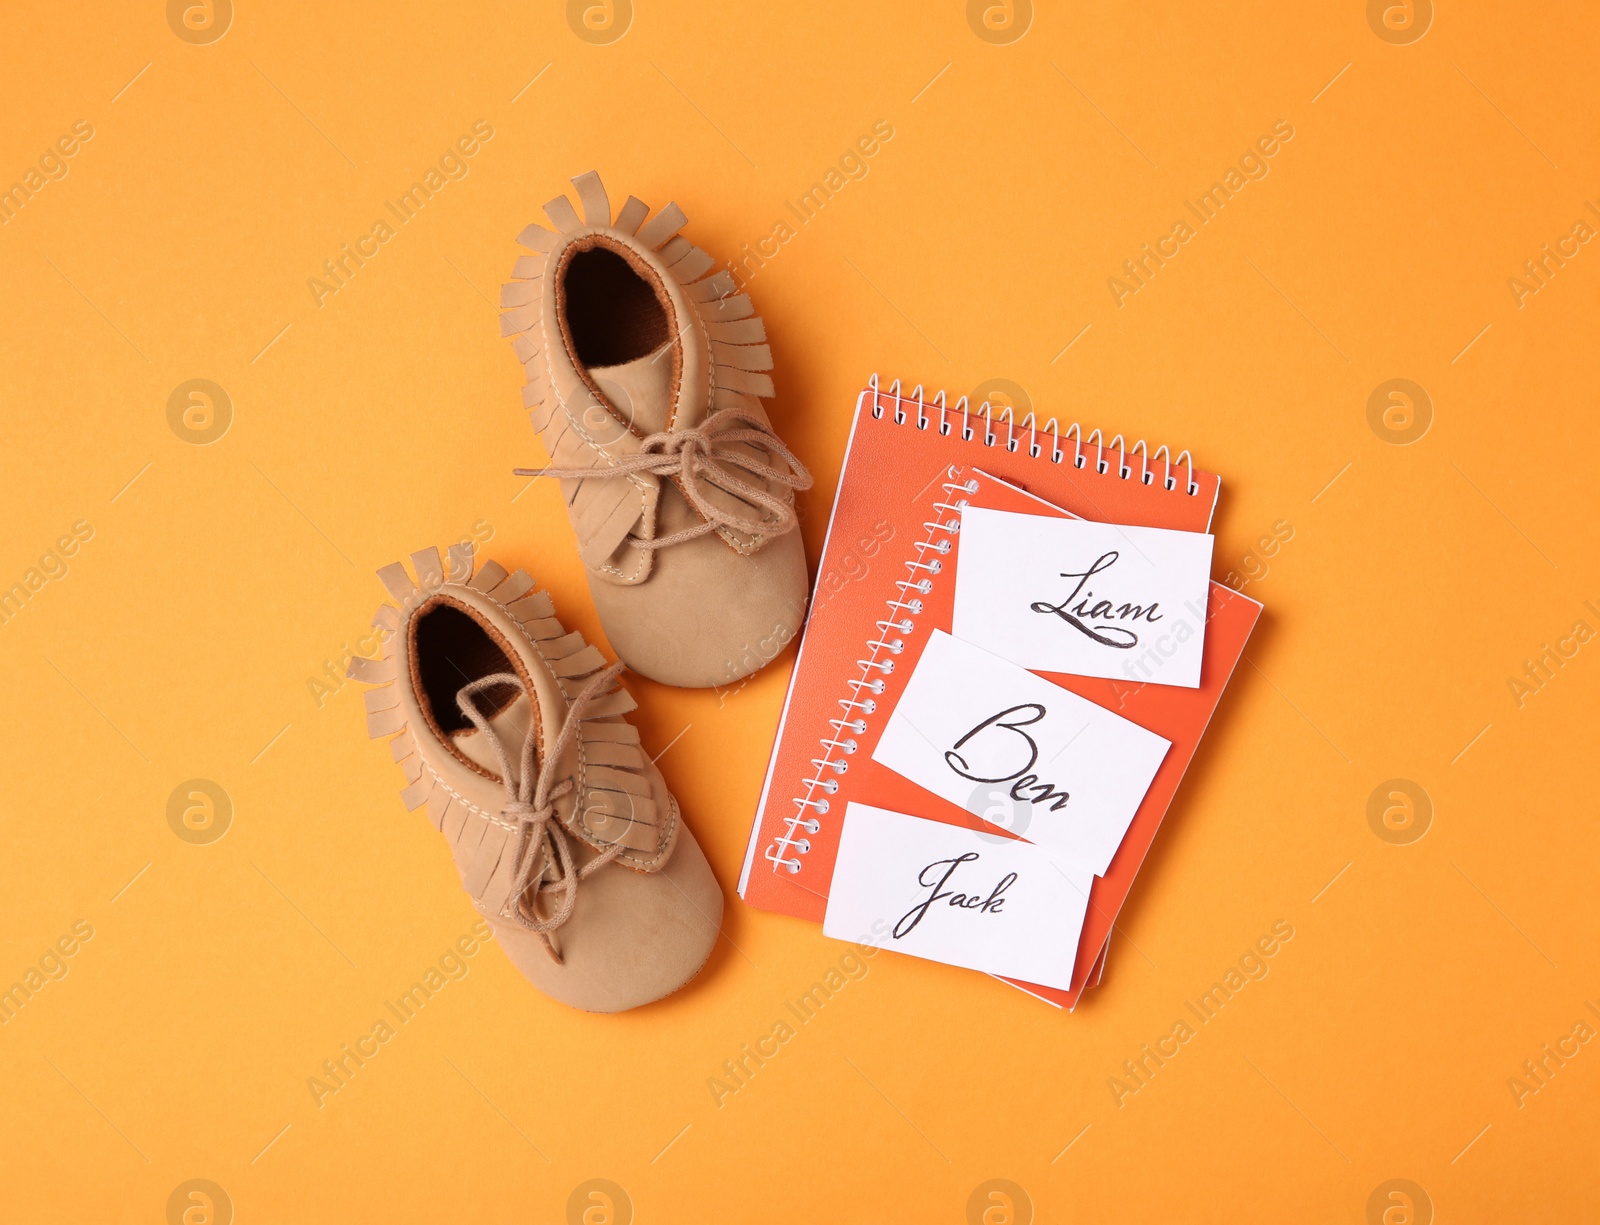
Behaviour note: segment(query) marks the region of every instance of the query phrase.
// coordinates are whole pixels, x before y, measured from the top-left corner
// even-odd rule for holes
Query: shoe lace
[[[459,708],[494,748],[507,794],[501,817],[517,823],[518,837],[515,853],[511,913],[519,925],[530,931],[549,934],[564,925],[572,915],[579,882],[613,861],[624,848],[618,842],[578,869],[569,836],[562,822],[555,817],[555,801],[573,791],[573,778],[555,779],[557,763],[576,736],[588,705],[606,690],[625,665],[619,661],[594,676],[572,702],[557,737],[545,749],[543,766],[535,773],[537,726],[532,721],[520,749],[520,769],[513,774],[509,752],[476,702],[477,696],[489,689],[508,685],[527,695],[532,705],[534,697],[520,677],[509,672],[491,674],[463,686],[456,695]],[[538,899],[547,890],[560,896],[548,918],[528,917],[522,903],[536,916]],[[540,872],[534,873],[542,848],[546,852]],[[553,881],[545,877],[551,864],[557,869]]]
[[[741,479],[727,468],[732,467],[791,492],[808,490],[814,481],[808,470],[761,418],[745,410],[730,408],[711,414],[700,426],[655,433],[644,437],[638,453],[618,459],[608,467],[564,469],[514,469],[515,475],[564,479],[607,479],[639,474],[676,477],[687,499],[705,522],[652,540],[634,538],[631,543],[651,552],[693,539],[722,527],[752,535],[782,535],[798,524],[791,497],[783,497]],[[716,506],[705,495],[703,486],[713,486],[767,512],[759,520]],[[783,462],[781,469],[733,447],[741,443],[762,447]]]

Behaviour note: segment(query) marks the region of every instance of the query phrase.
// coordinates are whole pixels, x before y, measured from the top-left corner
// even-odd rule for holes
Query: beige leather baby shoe
[[[518,241],[536,253],[519,259],[502,295],[502,325],[528,375],[524,399],[551,459],[550,467],[520,474],[558,476],[597,608],[611,645],[632,670],[668,684],[697,687],[725,684],[768,664],[799,631],[807,594],[806,564],[794,509],[794,493],[811,487],[811,476],[774,432],[758,397],[773,395],[765,328],[726,270],[709,276],[714,260],[677,233],[687,221],[675,203],[648,219],[649,207],[631,196],[614,217],[598,174],[574,178],[583,218],[564,195],[544,206],[554,231],[530,224]]]
[[[599,651],[556,621],[551,600],[528,575],[487,560],[474,575],[471,544],[448,549],[448,574],[436,548],[413,554],[414,579],[399,562],[377,572],[396,602],[381,606],[373,623],[388,632],[380,659],[354,658],[348,675],[375,686],[365,694],[369,736],[391,736],[391,753],[406,775],[403,799],[410,810],[423,805],[452,850],[465,887],[517,968],[540,990],[563,1003],[592,1012],[617,1012],[659,999],[689,982],[705,963],[719,935],[723,894],[663,779],[623,717],[636,703],[615,681],[622,664],[607,666]]]

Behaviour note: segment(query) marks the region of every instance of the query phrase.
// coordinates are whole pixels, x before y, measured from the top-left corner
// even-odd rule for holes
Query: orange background
[[[0,1031],[0,1214],[13,1220],[161,1222],[186,1179],[215,1182],[241,1221],[562,1220],[585,1179],[610,1179],[614,1220],[968,1220],[968,1197],[989,1178],[1017,1184],[989,1219],[1362,1220],[1388,1180],[1410,1179],[1413,1220],[1576,1219],[1593,1199],[1600,1047],[1590,1042],[1519,1103],[1509,1082],[1600,1002],[1593,769],[1600,649],[1568,635],[1600,624],[1593,475],[1600,250],[1588,243],[1520,305],[1508,281],[1600,198],[1592,76],[1600,45],[1589,6],[1458,6],[1369,18],[1365,4],[1112,5],[969,16],[963,4],[641,4],[585,25],[559,5],[241,6],[180,39],[162,4],[13,6],[0,47],[0,188],[84,120],[95,133],[0,229],[4,515],[0,583],[39,586],[0,629],[7,688],[0,989],[82,921],[95,933]],[[612,1019],[573,1014],[535,994],[492,947],[320,1107],[305,1084],[473,924],[474,914],[423,815],[403,813],[388,755],[365,742],[355,684],[319,696],[310,682],[360,638],[382,593],[371,571],[419,547],[491,530],[485,551],[540,577],[577,628],[598,633],[556,490],[509,474],[540,459],[493,306],[519,231],[574,173],[597,167],[614,196],[683,204],[693,241],[733,259],[881,120],[894,136],[749,282],[774,339],[778,426],[820,478],[803,506],[814,561],[855,394],[871,370],[959,393],[1006,378],[1041,412],[1187,448],[1224,479],[1216,556],[1268,610],[1113,940],[1106,984],[1070,1016],[972,973],[883,954],[720,1107],[706,1084],[848,950],[809,925],[729,905],[726,935],[701,982],[661,1005]],[[726,889],[733,889],[790,656],[733,693],[681,692],[634,680],[645,731]],[[495,132],[433,202],[319,308],[306,283],[479,120]],[[1108,1082],[1280,920],[1295,930],[1270,967],[1120,1106]],[[1295,132],[1248,187],[1120,307],[1106,284],[1281,119]],[[226,434],[199,446],[168,423],[168,396],[190,378],[218,384],[232,409]],[[167,798],[197,777],[226,793],[227,836],[201,846],[174,835]],[[1368,796],[1397,777],[1425,793],[1401,846],[1368,825]],[[1561,637],[1577,652],[1519,698],[1508,682]],[[1411,401],[1368,423],[1373,389],[1401,377],[1425,390]],[[64,563],[39,561],[76,523],[92,533]],[[1280,520],[1294,531],[1271,558],[1244,561]],[[1397,446],[1408,411],[1428,431]]]

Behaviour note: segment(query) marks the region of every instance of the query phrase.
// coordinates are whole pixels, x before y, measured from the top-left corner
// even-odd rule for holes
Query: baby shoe
[[[388,632],[380,659],[352,659],[349,676],[374,685],[365,695],[369,736],[386,737],[408,783],[401,795],[410,810],[423,805],[451,848],[466,890],[516,967],[540,990],[563,1003],[592,1012],[617,1012],[657,1000],[689,982],[705,963],[718,937],[723,907],[721,890],[657,768],[644,752],[637,730],[622,718],[636,703],[615,681],[622,664],[607,665],[597,649],[556,620],[551,599],[528,575],[487,560],[474,574],[471,544],[448,549],[448,574],[436,548],[413,554],[414,580],[399,562],[377,572],[396,603],[381,605],[373,624]]]
[[[610,643],[631,670],[668,684],[695,687],[723,684],[754,672],[774,658],[799,631],[807,595],[806,563],[794,508],[794,493],[811,487],[811,476],[774,432],[759,398],[773,396],[765,328],[727,270],[708,276],[714,259],[678,234],[687,220],[674,202],[646,221],[649,207],[631,196],[614,217],[597,173],[574,178],[583,218],[564,194],[544,206],[554,231],[530,224],[518,240],[536,254],[520,258],[502,294],[502,325],[527,373],[524,401],[552,462],[548,468],[518,473],[559,477],[594,600]]]

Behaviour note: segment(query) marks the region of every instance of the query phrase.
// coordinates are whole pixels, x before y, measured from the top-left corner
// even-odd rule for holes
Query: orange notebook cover
[[[1081,433],[981,410],[900,393],[898,383],[883,392],[874,382],[859,398],[812,600],[741,875],[740,895],[755,907],[822,921],[847,800],[970,827],[994,828],[871,760],[872,749],[933,628],[951,628],[961,503],[1029,513],[1070,513],[1098,521],[1207,532],[1221,482],[1215,475],[1193,469],[1186,451],[1174,462],[1170,452]],[[1260,604],[1212,583],[1200,689],[1047,673],[1041,675],[1169,739],[1171,747],[1105,876],[1094,881],[1070,990],[1015,984],[1055,1005],[1071,1007],[1098,971],[1113,924],[1260,611]]]

